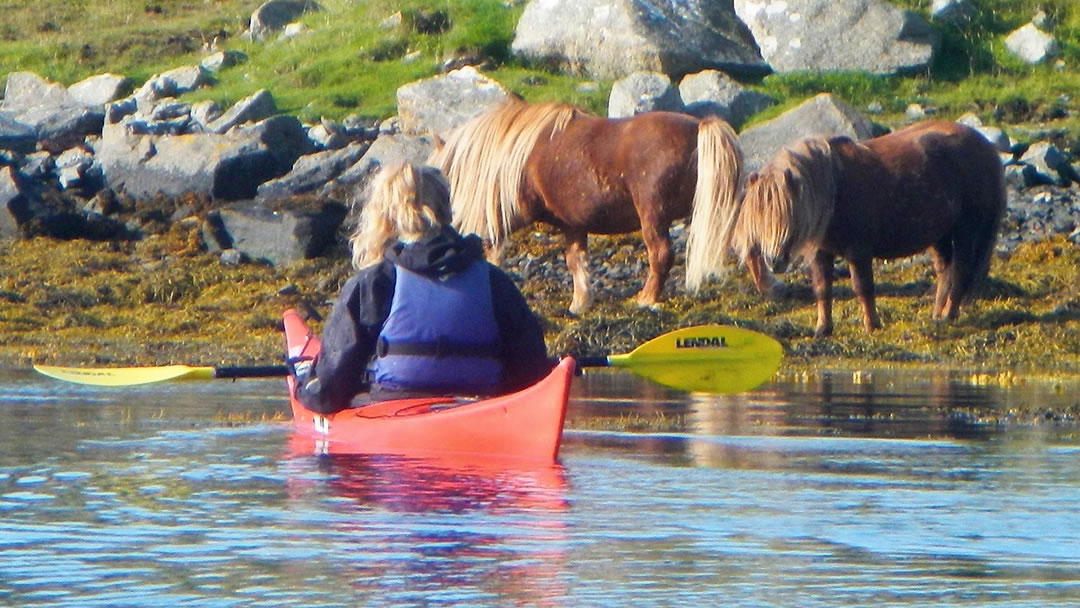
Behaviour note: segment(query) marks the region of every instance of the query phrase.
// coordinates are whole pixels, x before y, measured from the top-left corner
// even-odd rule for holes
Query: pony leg
[[[587,237],[585,233],[572,235],[566,234],[566,252],[565,257],[568,269],[572,277],[573,285],[573,294],[569,310],[572,314],[580,314],[584,312],[591,306],[592,298],[590,293],[587,272]]]
[[[956,250],[947,273],[948,281],[947,295],[941,313],[941,318],[951,321],[958,318],[961,303],[967,292],[975,281],[976,267],[976,261],[971,258],[970,245],[958,242],[954,244]]]
[[[649,261],[649,271],[645,284],[636,297],[637,303],[642,306],[654,306],[660,301],[663,287],[673,265],[674,257],[670,237],[667,230],[660,230],[654,226],[649,226],[643,221],[642,235],[647,249]]]
[[[819,250],[810,264],[811,275],[813,292],[817,303],[817,326],[815,330],[815,337],[819,338],[832,335],[833,331],[832,310],[832,304],[833,262],[834,256],[828,253]]]
[[[933,320],[941,320],[948,300],[948,295],[951,288],[952,242],[948,239],[944,239],[931,249],[936,279],[936,289],[932,315]]]
[[[873,276],[872,258],[869,256],[857,258],[849,261],[853,291],[858,299],[862,309],[864,326],[868,332],[881,328],[881,323],[876,310],[875,291]]]
[[[974,286],[987,275],[994,246],[999,219],[995,216],[975,218],[959,226],[954,237],[953,246],[953,257],[949,275],[951,283],[948,291],[949,295],[944,307],[943,314],[946,319],[954,320],[959,316],[960,306]]]
[[[500,265],[505,248],[506,241],[501,240],[496,242],[491,242],[487,244],[486,259],[492,264],[496,266]]]
[[[771,300],[779,300],[783,298],[786,290],[783,282],[770,272],[758,246],[755,245],[746,258],[746,264],[756,288],[760,295]]]

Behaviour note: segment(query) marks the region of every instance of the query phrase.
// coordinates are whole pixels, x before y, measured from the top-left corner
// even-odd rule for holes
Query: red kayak
[[[421,457],[453,455],[493,457],[538,462],[553,462],[557,457],[575,363],[572,357],[562,359],[549,375],[530,387],[511,394],[478,400],[467,400],[445,397],[394,400],[373,403],[327,415],[320,415],[309,410],[295,398],[295,383],[291,376],[287,379],[295,427],[300,435],[310,438],[313,451],[327,453],[396,454]],[[294,310],[283,313],[288,357],[315,357],[322,345]]]

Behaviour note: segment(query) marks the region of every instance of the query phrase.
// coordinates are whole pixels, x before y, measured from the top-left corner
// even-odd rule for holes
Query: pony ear
[[[759,173],[757,171],[753,171],[748,174],[746,180],[747,186],[752,185],[758,181],[760,177]]]

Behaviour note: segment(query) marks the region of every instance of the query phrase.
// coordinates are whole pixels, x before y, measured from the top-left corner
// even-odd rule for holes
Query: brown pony
[[[926,121],[890,134],[856,143],[847,137],[811,137],[799,141],[778,153],[768,166],[747,178],[746,193],[720,242],[730,246],[744,261],[761,253],[774,272],[783,272],[795,256],[809,261],[818,314],[816,336],[832,334],[831,291],[834,258],[839,255],[849,263],[854,291],[860,302],[867,331],[881,327],[875,307],[872,258],[891,259],[910,256],[930,248],[938,281],[932,317],[955,320],[961,303],[976,281],[985,276],[1006,202],[1002,164],[994,147],[976,131],[949,121]]]
[[[688,233],[686,278],[688,287],[695,290],[706,277],[718,271],[723,258],[715,244],[724,210],[733,206],[741,180],[742,160],[733,129],[718,117],[702,120],[678,113],[650,112],[623,119],[603,119],[566,104],[531,104],[515,99],[489,110],[455,129],[428,161],[443,170],[451,185],[455,225],[464,233],[477,233],[491,245],[492,259],[497,261],[500,246],[512,232],[540,220],[561,229],[567,244],[566,261],[575,285],[570,310],[579,314],[591,304],[586,266],[587,234],[626,234],[640,229],[649,257],[649,275],[636,299],[641,306],[657,304],[674,259],[669,231],[671,222],[692,215]],[[762,280],[778,282],[762,268]]]

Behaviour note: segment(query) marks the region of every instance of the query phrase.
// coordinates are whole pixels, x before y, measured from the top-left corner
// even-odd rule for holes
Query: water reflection
[[[911,370],[853,373],[832,373],[782,379],[749,393],[729,396],[669,393],[625,378],[596,377],[603,389],[596,392],[588,376],[570,416],[571,423],[579,422],[583,428],[567,430],[563,453],[604,451],[672,466],[791,474],[841,487],[863,477],[879,484],[883,475],[895,484],[950,484],[987,478],[987,470],[1005,466],[1011,474],[994,473],[995,483],[1022,485],[1025,479],[1045,477],[1080,482],[1080,471],[1032,471],[1028,457],[1018,458],[1030,446],[1040,467],[1047,445],[1075,446],[1078,426],[1042,416],[1023,418],[1018,412],[1068,412],[1076,409],[1078,394],[1039,385],[1025,387],[973,384],[968,373]],[[647,398],[634,396],[640,387]]]
[[[386,455],[341,454],[306,456],[303,451],[311,441],[307,436],[296,433],[292,437],[287,458],[313,461],[322,475],[328,491],[341,498],[347,498],[361,505],[374,506],[401,512],[465,512],[479,510],[494,512],[505,510],[546,510],[557,512],[565,509],[566,478],[563,468],[557,464],[525,464],[497,459],[450,455],[436,458],[414,458]],[[300,487],[311,484],[302,478],[295,481]]]
[[[564,469],[558,465],[510,467],[498,462],[440,458],[436,460],[384,456],[324,455],[316,457],[290,456],[289,496],[299,509],[309,508],[314,498],[343,516],[333,524],[333,533],[360,540],[365,558],[353,563],[344,578],[353,593],[381,598],[387,605],[474,602],[484,605],[555,606],[565,596],[567,487]]]
[[[289,406],[280,382],[183,384],[129,390],[71,389],[23,373],[0,377],[0,605],[65,607],[502,606],[1080,606],[1080,436],[1076,427],[1042,415],[1077,408],[1077,392],[967,382],[963,373],[875,373],[784,378],[748,395],[716,398],[664,390],[624,374],[587,374],[576,382],[560,465],[536,468],[492,463],[314,455],[311,443],[292,449],[292,425],[275,417]]]
[[[1013,387],[971,383],[972,374],[950,371],[887,370],[866,372],[828,372],[784,378],[748,393],[737,395],[686,394],[657,387],[642,380],[609,373],[587,375],[578,390],[577,408],[572,405],[568,420],[570,428],[619,430],[653,435],[672,434],[704,436],[730,436],[871,437],[881,439],[991,439],[1004,433],[1073,434],[1080,408],[1076,395],[1049,384]],[[669,453],[671,447],[664,441],[657,449]]]

